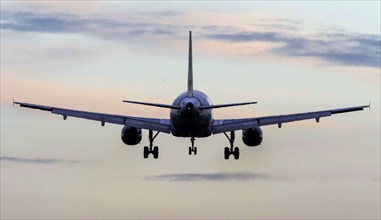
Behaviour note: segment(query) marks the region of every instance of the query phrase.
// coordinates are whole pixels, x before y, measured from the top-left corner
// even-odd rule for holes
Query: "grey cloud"
[[[119,37],[120,35],[139,36],[148,33],[161,35],[166,34],[172,34],[172,31],[165,31],[168,29],[173,29],[173,26],[156,23],[139,22],[129,21],[119,21],[110,19],[98,18],[83,18],[77,15],[61,13],[49,13],[43,14],[28,12],[18,12],[0,11],[6,15],[2,16],[1,29],[8,29],[17,31],[36,32],[45,32],[52,33],[56,32],[67,33],[89,33],[112,37]],[[163,12],[163,14],[173,14],[176,12]]]
[[[171,35],[175,34],[171,31],[162,29],[157,29],[152,32],[158,35]]]
[[[207,32],[210,33],[208,32],[215,33],[229,33],[237,28],[235,28],[235,27],[223,25],[203,25],[205,26],[201,26],[201,30],[202,29]]]
[[[288,39],[285,46],[280,48],[274,49],[273,52],[285,55],[297,57],[313,57],[322,59],[330,62],[344,65],[361,66],[380,68],[381,50],[381,42],[379,36],[367,35],[363,35],[353,36],[347,35],[339,38],[332,37],[326,40],[295,39]]]
[[[66,163],[77,163],[80,161],[70,160],[59,159],[45,158],[24,158],[16,157],[2,156],[4,157],[0,157],[0,161],[12,162],[23,163],[43,164],[49,164]]]
[[[302,173],[295,173],[291,172],[287,174],[285,173],[275,175],[271,175],[263,173],[241,172],[234,172],[226,173],[228,172],[214,173],[183,173],[167,174],[151,176],[148,176],[144,179],[151,180],[159,181],[182,182],[188,182],[211,181],[219,182],[228,181],[294,181],[298,182],[313,181],[313,182],[320,181],[335,181],[358,180],[356,179],[371,181],[379,181],[379,176],[375,176],[371,173],[363,172],[331,172],[333,171],[325,172],[320,172],[312,171],[314,172]]]
[[[146,179],[154,180],[175,181],[240,181],[261,180],[270,180],[274,179],[270,176],[266,174],[260,173],[241,172],[233,173],[226,173],[222,172],[224,173],[193,173],[171,174],[167,174],[154,176],[150,176]]]
[[[169,11],[165,11],[149,12],[140,12],[139,14],[154,16],[172,17],[177,16],[182,16],[183,14],[183,13],[179,11],[167,10]]]
[[[206,35],[207,38],[210,38],[218,40],[233,42],[241,42],[260,41],[264,41],[277,42],[281,41],[281,37],[278,33],[272,32],[238,32],[240,33],[232,34],[214,34]]]
[[[58,13],[52,14],[42,14],[27,12],[14,12],[9,15],[6,19],[2,19],[2,29],[9,29],[19,31],[42,32],[77,32],[85,30],[89,30],[89,28],[96,26],[102,26],[109,25],[113,27],[119,23],[110,20],[98,19],[91,20],[87,19],[81,19],[75,16],[71,16],[67,14]]]
[[[280,43],[281,46],[265,52],[283,56],[296,57],[311,57],[338,65],[361,66],[380,68],[381,58],[381,41],[379,35],[371,35],[353,34],[344,32],[330,33],[320,33],[310,36],[305,36],[295,33],[291,35],[281,31],[299,26],[300,21],[285,19],[261,19],[262,24],[267,26],[269,31],[248,31],[244,32],[237,28],[229,26],[217,25],[191,26],[186,27],[152,22],[120,21],[111,19],[99,18],[84,18],[78,15],[59,13],[51,13],[41,14],[29,12],[17,12],[1,11],[1,28],[18,31],[39,32],[85,33],[113,39],[121,39],[125,40],[126,37],[139,37],[147,35],[169,36],[176,40],[185,33],[185,28],[200,29],[208,34],[199,37],[218,41],[237,42],[263,42]],[[180,13],[175,11],[165,11],[161,12],[150,12],[153,16],[156,13],[163,16],[174,16]]]
[[[11,18],[12,14],[10,11],[5,10],[1,10],[0,13],[1,11],[0,16],[1,20],[6,19],[7,19]]]
[[[207,38],[224,41],[235,42],[248,42],[259,41],[266,42],[283,43],[284,45],[270,51],[269,52],[284,56],[303,57],[313,57],[330,62],[344,65],[361,66],[380,68],[381,58],[381,43],[380,36],[374,35],[344,34],[320,34],[310,37],[288,36],[288,35],[276,32],[240,32],[232,34],[216,34],[206,35]]]

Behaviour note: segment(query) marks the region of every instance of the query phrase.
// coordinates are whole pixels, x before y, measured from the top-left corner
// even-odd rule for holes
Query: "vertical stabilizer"
[[[193,73],[192,56],[192,34],[190,30],[189,32],[189,46],[188,63],[188,80],[187,95],[188,97],[192,97],[193,95]]]

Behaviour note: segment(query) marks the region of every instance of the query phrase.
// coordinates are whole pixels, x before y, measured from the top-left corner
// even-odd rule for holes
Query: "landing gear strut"
[[[224,132],[225,135],[228,139],[230,143],[230,149],[229,147],[225,147],[224,152],[224,156],[225,160],[228,160],[230,155],[233,154],[235,160],[238,160],[240,155],[239,149],[238,147],[234,147],[235,133],[236,132],[232,131],[231,130],[230,137]]]
[[[149,147],[145,145],[143,153],[144,158],[148,158],[149,154],[153,153],[153,158],[156,159],[157,159],[159,155],[159,151],[158,146],[154,146],[153,148],[153,142],[160,132],[157,132],[153,137],[153,131],[151,130],[149,130]]]
[[[195,137],[194,139],[194,137],[191,137],[190,141],[191,139],[191,145],[193,146],[189,147],[189,155],[193,155],[192,154],[193,151],[194,155],[197,155],[197,147],[194,146]]]

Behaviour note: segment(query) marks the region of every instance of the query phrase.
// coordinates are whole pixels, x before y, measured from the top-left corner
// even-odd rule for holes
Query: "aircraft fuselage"
[[[170,118],[172,122],[172,129],[171,134],[177,137],[209,137],[212,133],[212,121],[213,123],[212,110],[210,109],[204,109],[200,110],[200,107],[203,107],[212,105],[211,101],[206,94],[197,90],[193,90],[193,96],[189,97],[188,96],[187,92],[180,94],[174,101],[172,105],[181,107],[178,109],[171,109],[170,114]]]

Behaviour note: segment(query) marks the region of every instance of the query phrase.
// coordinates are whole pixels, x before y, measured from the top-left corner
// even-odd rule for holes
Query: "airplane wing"
[[[271,125],[278,124],[278,127],[281,127],[282,123],[285,123],[297,121],[311,119],[315,119],[318,123],[321,117],[327,117],[336,114],[357,111],[364,110],[362,109],[370,107],[368,104],[363,106],[358,106],[346,108],[342,108],[329,110],[302,113],[282,115],[251,118],[236,119],[214,120],[212,127],[213,134],[215,134],[232,131],[253,128],[259,126]]]
[[[118,124],[138,128],[151,130],[158,131],[166,133],[170,133],[171,129],[171,123],[169,119],[146,118],[140,117],[136,117],[120,115],[99,113],[83,111],[67,109],[48,106],[18,102],[14,102],[14,104],[18,104],[21,107],[36,109],[50,112],[56,114],[62,115],[65,121],[67,117],[73,117],[80,118],[97,121],[100,121],[102,126],[106,123]]]

